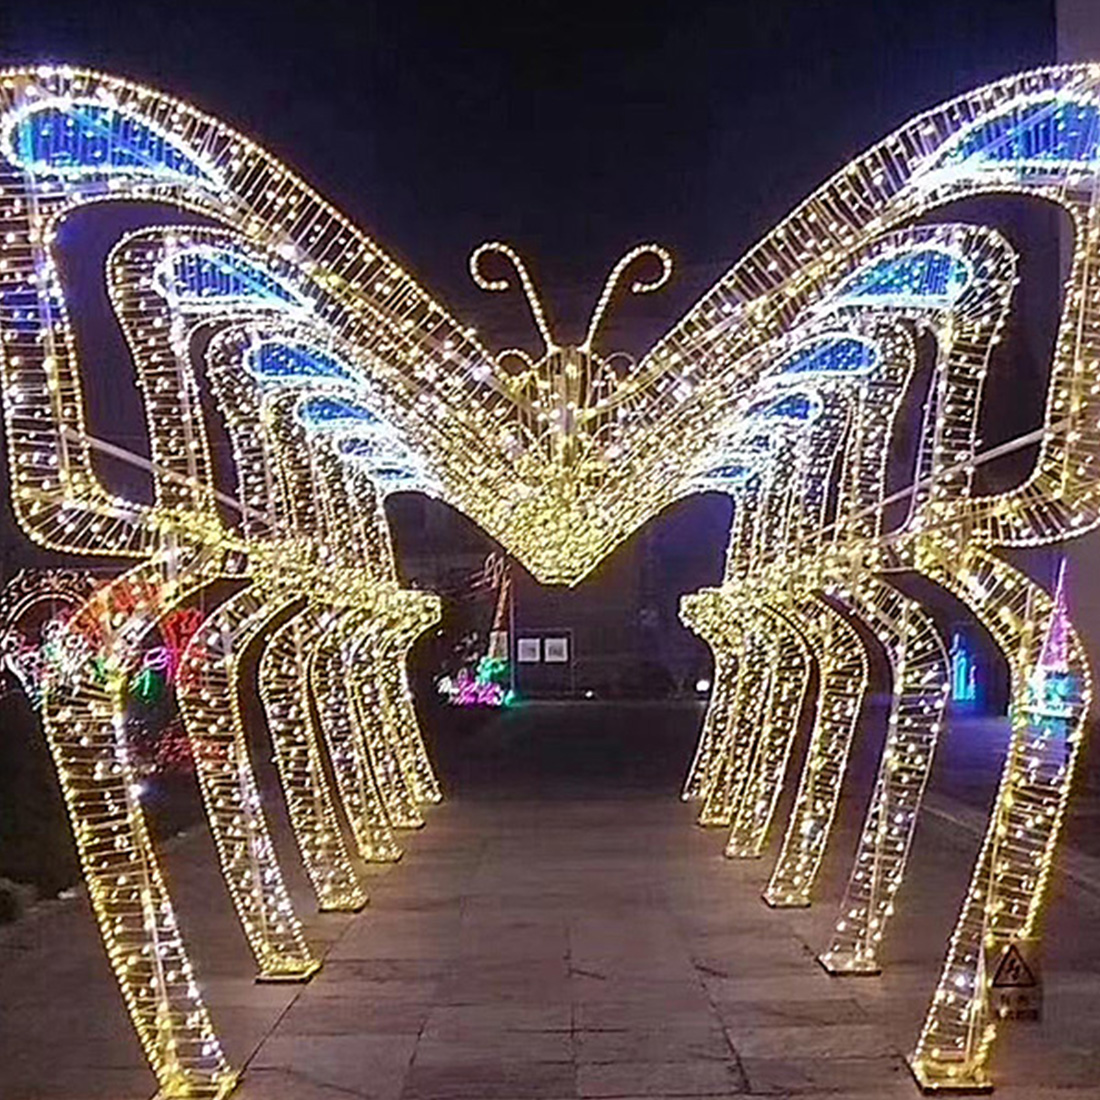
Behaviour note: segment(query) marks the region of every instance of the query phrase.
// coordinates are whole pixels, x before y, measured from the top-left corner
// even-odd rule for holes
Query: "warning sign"
[[[990,985],[992,1011],[999,1019],[1039,1020],[1041,1014],[1042,994],[1041,976],[1038,965],[1037,940],[1015,940],[1004,946],[998,957],[995,952],[991,952],[995,964]]]

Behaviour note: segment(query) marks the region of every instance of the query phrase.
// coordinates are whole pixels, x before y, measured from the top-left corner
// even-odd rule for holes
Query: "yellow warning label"
[[[1006,949],[997,967],[991,984],[993,988],[1028,988],[1037,986],[1038,982],[1033,972],[1025,961],[1016,944],[1011,942]]]

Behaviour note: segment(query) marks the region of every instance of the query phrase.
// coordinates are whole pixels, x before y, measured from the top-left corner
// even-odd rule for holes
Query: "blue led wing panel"
[[[14,161],[29,172],[66,175],[119,173],[177,177],[195,180],[209,179],[209,173],[193,156],[145,122],[118,108],[98,103],[80,101],[69,103],[51,102],[42,104],[22,114],[11,129],[10,150]]]
[[[834,304],[866,303],[881,306],[913,305],[926,306],[952,303],[963,293],[971,278],[970,267],[964,259],[943,249],[924,248],[875,260],[863,267],[844,283],[835,295]]]
[[[955,146],[939,159],[934,167],[938,169],[965,164],[967,168],[983,166],[1000,167],[1017,165],[1037,167],[1095,163],[1100,157],[1100,110],[1093,104],[1058,98],[1049,98],[1014,105],[1002,113],[986,119],[966,132]]]
[[[342,456],[354,462],[384,491],[424,487],[426,482],[424,473],[418,466],[415,460],[401,444],[391,438],[381,444],[377,437],[353,437],[341,441],[339,449]]]
[[[381,445],[376,437],[352,437],[341,441],[338,449],[344,457],[374,461],[386,456],[392,456],[393,448]]]
[[[299,404],[296,413],[299,422],[309,430],[331,431],[364,426],[381,427],[383,422],[370,410],[357,402],[326,396],[310,398]]]
[[[369,467],[368,474],[372,479],[392,485],[407,485],[419,481],[421,475],[414,469],[407,467],[392,465],[381,465]]]
[[[696,476],[695,483],[705,485],[713,488],[730,489],[744,484],[756,472],[753,466],[737,463],[724,463],[704,470]]]
[[[278,308],[303,306],[305,300],[268,270],[242,255],[227,249],[194,248],[177,253],[171,257],[167,267],[160,272],[160,288],[170,297],[193,307],[206,305],[220,307],[230,303],[246,303]]]
[[[264,342],[250,350],[245,362],[246,371],[264,382],[289,383],[314,380],[342,382],[354,382],[357,378],[344,363],[328,353],[305,344],[291,343],[273,340]]]
[[[810,393],[798,392],[763,399],[750,405],[746,413],[748,418],[800,423],[810,423],[820,412],[820,400]]]
[[[878,350],[872,343],[849,336],[827,336],[808,342],[780,361],[776,368],[776,375],[788,376],[803,375],[829,376],[862,375],[871,372],[878,364],[880,357]]]

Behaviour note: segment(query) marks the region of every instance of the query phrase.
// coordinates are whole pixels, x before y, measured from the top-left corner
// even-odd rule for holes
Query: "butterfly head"
[[[629,375],[619,375],[614,366],[615,355],[605,357],[594,349],[595,338],[627,270],[645,256],[657,261],[660,271],[651,279],[636,279],[629,288],[633,294],[651,293],[666,284],[672,272],[672,257],[663,247],[650,243],[639,245],[624,255],[610,272],[591,316],[584,339],[579,345],[563,345],[554,338],[545,310],[521,256],[502,242],[486,242],[472,252],[468,266],[475,283],[485,291],[502,292],[512,287],[508,279],[486,277],[482,261],[491,253],[504,257],[514,269],[545,350],[538,360],[520,348],[507,348],[496,354],[500,368],[495,379],[516,407],[523,442],[516,445],[530,457],[564,466],[613,461],[621,449],[617,437],[623,409],[627,408],[634,383]]]

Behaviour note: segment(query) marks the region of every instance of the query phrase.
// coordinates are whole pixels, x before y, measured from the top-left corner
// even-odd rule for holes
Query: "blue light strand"
[[[815,340],[797,349],[777,365],[775,373],[779,375],[827,374],[842,375],[866,374],[875,369],[880,361],[880,355],[876,347],[865,341],[848,336],[827,336]]]
[[[382,421],[370,410],[359,403],[334,397],[321,396],[307,399],[299,405],[296,414],[300,423],[309,430],[335,430],[343,426],[358,425],[381,425]]]
[[[304,301],[276,278],[274,274],[241,255],[225,250],[213,252],[195,249],[172,256],[170,283],[165,289],[173,296],[191,302],[251,299],[278,305],[299,306]]]
[[[819,402],[809,394],[800,392],[760,400],[749,406],[745,416],[766,419],[808,422],[813,419],[819,407]]]
[[[964,260],[950,252],[935,248],[924,248],[877,260],[857,271],[837,292],[837,298],[846,302],[872,298],[877,305],[887,304],[891,301],[930,300],[954,301],[965,289],[970,280],[970,269]]]
[[[987,119],[967,132],[957,145],[941,157],[935,167],[940,168],[967,162],[969,167],[986,161],[993,165],[1090,163],[1100,159],[1100,112],[1095,105],[1053,98],[1014,106],[997,116]]]
[[[338,448],[344,458],[359,462],[373,480],[389,484],[404,484],[421,481],[422,474],[411,462],[411,456],[394,440],[387,441],[389,445],[380,445],[376,438],[353,438],[342,440]]]
[[[304,344],[295,344],[277,341],[266,341],[251,350],[245,361],[246,371],[263,381],[278,382],[288,382],[317,379],[350,382],[356,381],[356,377],[346,365],[330,354]]]
[[[193,158],[146,124],[115,107],[95,104],[74,104],[68,107],[52,104],[33,109],[16,124],[13,144],[18,163],[32,171],[139,172],[181,176],[191,179],[202,179],[208,174]]]

